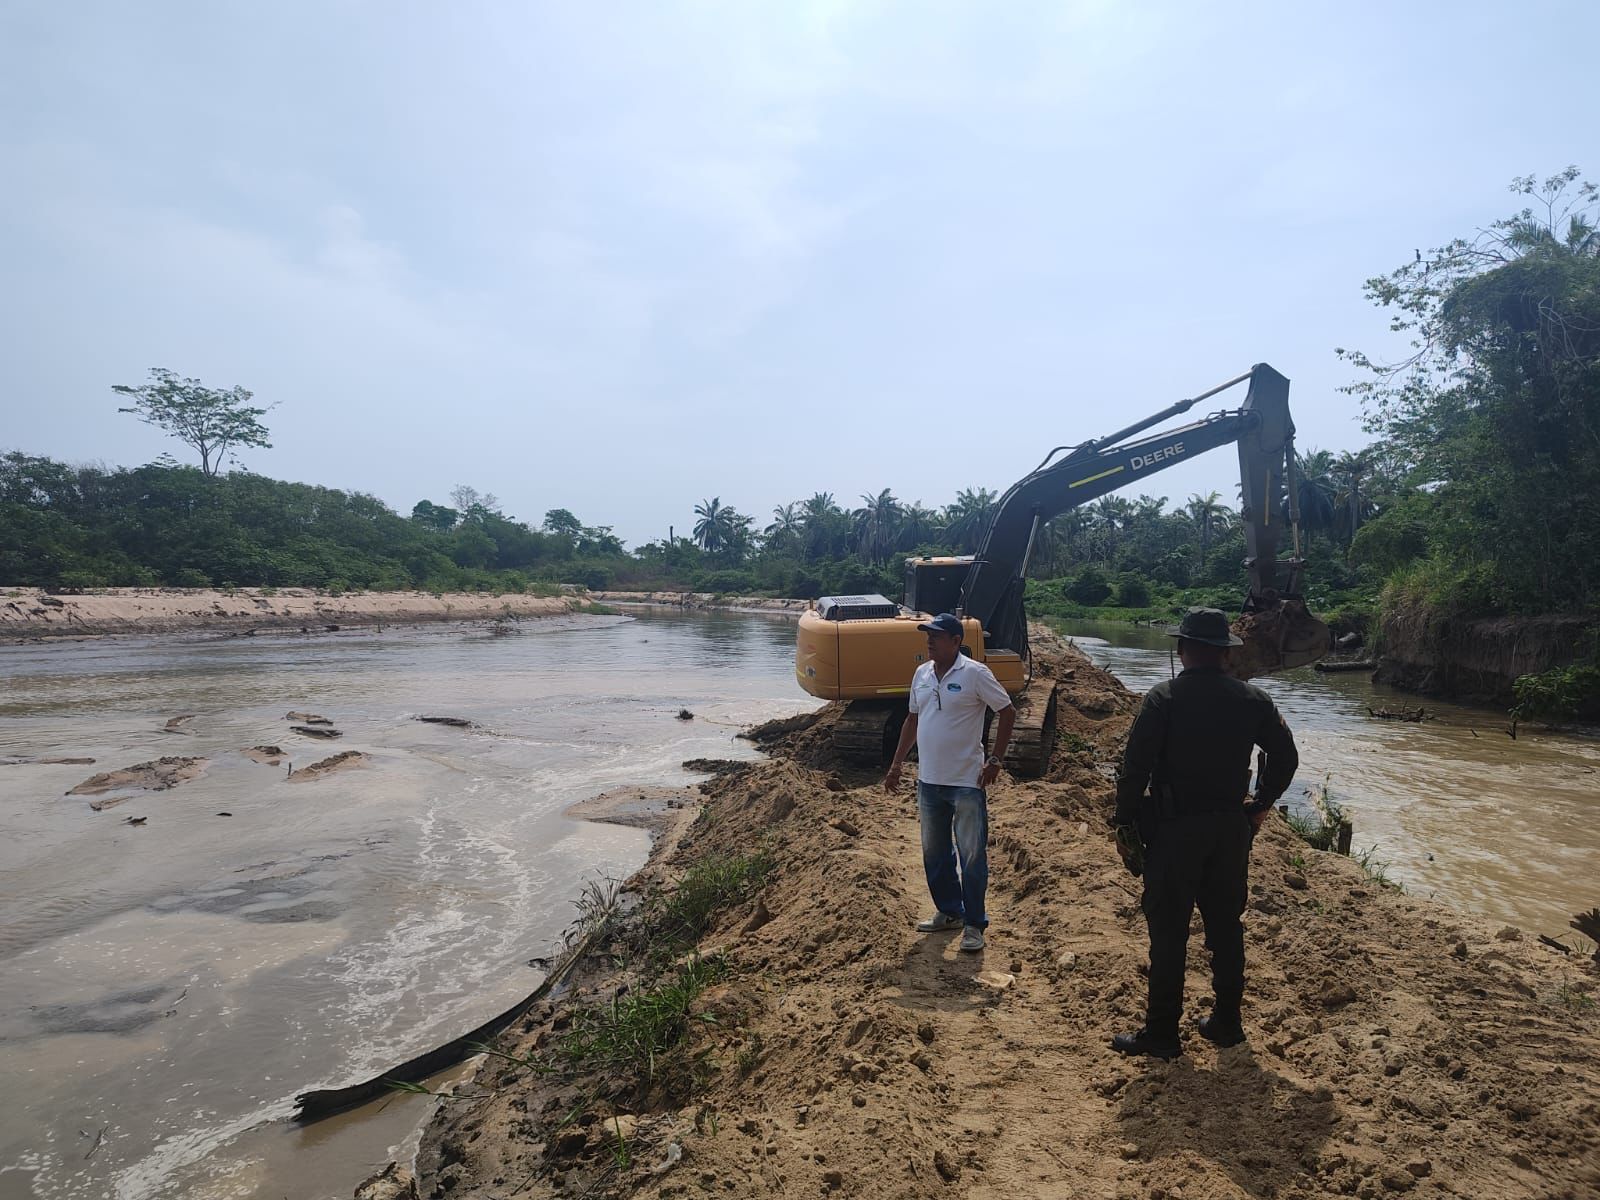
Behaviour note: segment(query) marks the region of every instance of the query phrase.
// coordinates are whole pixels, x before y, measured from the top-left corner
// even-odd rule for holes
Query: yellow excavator
[[[988,666],[1017,703],[1018,715],[1005,766],[1025,778],[1043,774],[1054,746],[1057,697],[1053,680],[1034,681],[1023,602],[1025,575],[1042,526],[1062,513],[1224,444],[1237,443],[1249,588],[1235,629],[1246,645],[1234,653],[1234,674],[1247,677],[1308,664],[1325,655],[1332,644],[1328,628],[1305,607],[1288,379],[1264,363],[1250,371],[1092,442],[1058,447],[1001,497],[976,556],[907,558],[903,602],[877,595],[820,597],[800,616],[794,672],[802,689],[824,700],[849,702],[833,730],[834,747],[849,762],[880,764],[893,751],[904,719],[911,674],[926,655],[926,640],[916,627],[937,612],[955,612],[965,627],[963,651]],[[1162,433],[1139,436],[1148,429],[1248,380],[1243,404]],[[1289,559],[1277,558],[1283,534],[1291,536]]]

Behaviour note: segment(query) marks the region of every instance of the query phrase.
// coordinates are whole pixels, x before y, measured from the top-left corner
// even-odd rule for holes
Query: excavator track
[[[1045,774],[1056,740],[1057,716],[1057,686],[1054,680],[1036,680],[1014,703],[1017,712],[1011,739],[1004,761],[1006,771],[1021,778],[1036,778]]]
[[[832,744],[835,751],[846,762],[861,766],[879,766],[890,760],[908,709],[903,701],[868,701],[851,701],[833,727]]]

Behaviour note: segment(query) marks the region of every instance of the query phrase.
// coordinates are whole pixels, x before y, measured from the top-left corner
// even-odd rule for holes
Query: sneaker
[[[956,928],[963,925],[962,918],[954,916],[941,912],[936,913],[918,922],[914,928],[919,932],[928,933],[939,932]]]
[[[1182,1053],[1181,1045],[1176,1038],[1166,1039],[1153,1037],[1146,1029],[1142,1029],[1130,1034],[1117,1034],[1112,1038],[1111,1048],[1119,1053],[1129,1055],[1143,1055],[1165,1060],[1174,1059]]]
[[[983,950],[985,945],[985,937],[983,928],[972,926],[965,926],[959,948],[963,951],[974,952]]]

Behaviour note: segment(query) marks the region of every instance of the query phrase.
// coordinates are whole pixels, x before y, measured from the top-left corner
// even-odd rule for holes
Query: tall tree
[[[999,494],[981,487],[976,489],[963,489],[957,493],[956,500],[945,508],[946,538],[959,553],[976,553],[988,529]]]
[[[901,505],[890,489],[886,488],[875,495],[865,494],[861,496],[864,506],[855,512],[860,550],[863,558],[877,566],[882,566],[887,560],[894,545]]]
[[[716,554],[727,546],[732,529],[730,522],[732,510],[721,505],[719,496],[696,505],[694,510],[697,520],[692,529],[693,538],[708,553]]]
[[[1203,495],[1193,494],[1185,506],[1185,512],[1194,526],[1198,536],[1200,565],[1204,567],[1212,535],[1225,520],[1228,510],[1221,502],[1220,494],[1214,490]]]
[[[1541,181],[1529,176],[1512,181],[1512,190],[1524,200],[1522,210],[1367,283],[1367,297],[1393,312],[1390,326],[1411,335],[1410,354],[1393,363],[1355,351],[1340,351],[1364,376],[1347,389],[1362,401],[1368,427],[1403,464],[1411,481],[1429,490],[1441,519],[1429,536],[1430,551],[1457,574],[1462,603],[1484,610],[1506,607],[1546,611],[1592,607],[1600,590],[1600,190],[1573,167]]]
[[[150,368],[151,382],[139,386],[113,385],[112,391],[132,399],[133,403],[117,411],[129,413],[179,439],[199,453],[203,475],[216,477],[233,448],[240,446],[271,448],[268,429],[259,420],[269,409],[249,406],[254,393],[238,385],[230,389],[208,388],[197,379],[180,377],[166,368]]]

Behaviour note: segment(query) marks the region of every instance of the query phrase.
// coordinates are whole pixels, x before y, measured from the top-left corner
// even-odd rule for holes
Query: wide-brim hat
[[[1169,630],[1169,636],[1224,648],[1243,646],[1242,640],[1232,634],[1226,614],[1216,608],[1190,608],[1176,629]]]

